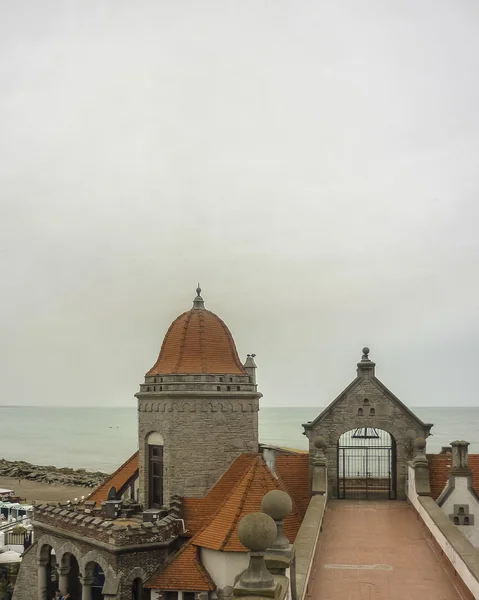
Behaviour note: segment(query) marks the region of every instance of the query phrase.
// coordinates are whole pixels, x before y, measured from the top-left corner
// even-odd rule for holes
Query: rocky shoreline
[[[30,480],[53,485],[58,485],[88,487],[92,488],[96,487],[104,481],[108,474],[101,472],[90,472],[83,469],[61,468],[53,466],[42,466],[36,465],[23,461],[9,461],[4,459],[0,459],[0,477],[6,477]]]

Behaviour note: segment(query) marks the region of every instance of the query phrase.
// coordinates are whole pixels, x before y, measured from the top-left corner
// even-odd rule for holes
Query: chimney
[[[468,465],[468,450],[469,442],[462,440],[458,440],[451,442],[452,450],[452,467],[451,474],[462,475],[470,475],[471,471]]]

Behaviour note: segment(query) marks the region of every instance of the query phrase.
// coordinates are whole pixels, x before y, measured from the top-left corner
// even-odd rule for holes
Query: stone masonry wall
[[[148,506],[148,488],[147,465],[148,449],[147,440],[149,433],[158,432],[164,437],[164,503],[168,505],[173,494],[188,497],[203,497],[230,465],[236,457],[242,453],[258,451],[258,414],[260,393],[230,393],[226,398],[223,394],[189,395],[185,392],[185,396],[172,398],[142,394],[138,399],[139,424],[140,480],[140,502]]]
[[[360,379],[357,384],[308,434],[310,447],[310,456],[314,456],[316,450],[313,443],[314,437],[320,435],[324,437],[328,445],[326,452],[328,463],[328,493],[331,498],[337,498],[337,444],[340,437],[343,433],[361,427],[372,427],[384,430],[391,434],[396,442],[396,461],[397,495],[398,499],[405,499],[405,488],[407,461],[412,458],[413,447],[412,442],[417,437],[427,437],[430,432],[421,428],[416,421],[410,414],[395,403],[375,384],[373,379],[366,377]]]
[[[26,555],[21,565],[13,600],[38,600],[37,581],[38,558],[43,554],[46,545],[52,548],[60,565],[65,554],[70,553],[77,559],[80,572],[83,576],[87,569],[87,565],[92,562],[99,564],[105,573],[105,586],[109,600],[130,600],[132,582],[139,576],[144,582],[155,573],[171,553],[175,552],[177,546],[122,553],[113,553],[85,541],[73,539],[44,530],[38,523],[35,527],[36,543]]]

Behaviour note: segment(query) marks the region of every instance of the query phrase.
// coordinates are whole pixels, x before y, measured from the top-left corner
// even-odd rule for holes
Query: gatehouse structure
[[[310,453],[314,453],[314,440],[317,435],[325,439],[328,470],[328,493],[331,498],[370,498],[405,499],[407,461],[413,457],[414,441],[417,437],[428,438],[432,424],[425,424],[392,393],[375,375],[375,363],[369,359],[369,348],[364,348],[362,358],[357,367],[357,376],[314,421],[303,424],[304,431],[310,442]]]
[[[302,425],[309,442],[308,452],[259,444],[258,422],[261,394],[258,390],[254,354],[241,361],[229,329],[217,315],[206,309],[199,286],[191,309],[183,313],[169,326],[155,364],[146,374],[138,392],[138,450],[84,501],[36,505],[34,511],[34,543],[24,552],[13,600],[52,600],[56,589],[76,600],[272,600],[359,597],[359,581],[384,600],[399,585],[408,597],[419,597],[425,578],[453,600],[461,599],[446,572],[452,564],[472,596],[479,599],[479,489],[479,457],[468,456],[467,442],[458,441],[438,455],[427,455],[425,449],[432,425],[423,422],[377,378],[368,348],[364,348],[354,381],[314,420]],[[450,562],[443,565],[430,547],[432,538]],[[336,570],[357,571],[354,577],[335,575]],[[379,554],[375,551],[377,538],[382,540]],[[416,568],[419,560],[424,560],[424,569]],[[398,530],[402,546],[398,549]]]

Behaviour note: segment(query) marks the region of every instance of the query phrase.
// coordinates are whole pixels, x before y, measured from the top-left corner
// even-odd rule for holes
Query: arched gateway
[[[369,359],[369,349],[364,347],[362,359],[357,366],[357,376],[345,390],[313,421],[303,424],[305,434],[310,441],[310,454],[311,460],[316,451],[313,442],[316,436],[322,436],[326,442],[326,453],[328,472],[328,494],[330,498],[405,499],[406,462],[413,457],[413,442],[418,437],[428,438],[432,425],[424,423],[375,377],[375,363]]]
[[[394,438],[386,431],[372,427],[365,426],[351,430],[341,435],[338,441],[337,452],[338,463],[337,474],[337,497],[341,499],[396,499],[396,444]]]

